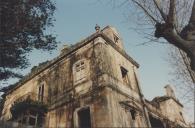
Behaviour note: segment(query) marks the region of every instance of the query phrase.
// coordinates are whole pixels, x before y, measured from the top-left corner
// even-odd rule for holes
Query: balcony
[[[12,118],[11,120],[19,123],[25,125],[29,125],[34,127],[35,126],[41,126],[43,124],[46,112],[47,112],[47,104],[46,106],[47,99],[45,97],[41,97],[34,93],[27,93],[21,97],[17,98],[14,103],[10,109],[10,110],[12,114]]]
[[[39,102],[46,105],[47,103],[47,98],[43,96],[40,96],[36,93],[28,92],[30,93],[25,93],[27,94],[23,95],[15,100],[14,103],[14,104],[19,102],[31,100],[32,101]]]

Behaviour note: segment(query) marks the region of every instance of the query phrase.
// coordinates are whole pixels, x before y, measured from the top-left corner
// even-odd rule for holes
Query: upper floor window
[[[181,120],[185,122],[185,120],[184,120],[182,112],[179,112],[180,115],[182,119]]]
[[[136,121],[136,111],[132,109],[130,111],[130,116],[131,120],[130,123],[131,121],[131,126],[134,127],[135,127]]]
[[[114,42],[117,43],[119,42],[119,37],[115,35],[114,36]]]
[[[86,60],[80,60],[74,64],[73,69],[73,74],[74,82],[76,83],[77,82],[85,79],[87,75],[87,64]]]
[[[44,84],[41,84],[38,89],[38,101],[39,101],[43,102],[44,92]]]
[[[127,69],[126,69],[123,67],[121,67],[121,72],[123,83],[124,84],[126,85],[129,84],[128,73]]]

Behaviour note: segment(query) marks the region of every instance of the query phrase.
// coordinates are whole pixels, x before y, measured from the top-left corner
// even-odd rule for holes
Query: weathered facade
[[[66,47],[62,50],[60,55],[52,60],[42,64],[34,70],[21,81],[11,88],[7,90],[4,95],[5,99],[4,105],[1,116],[1,120],[18,122],[17,124],[20,126],[28,125],[32,126],[53,128],[74,127],[80,127],[84,128],[89,127],[171,127],[182,127],[187,126],[183,118],[182,111],[183,106],[175,97],[174,93],[170,86],[166,86],[167,94],[166,96],[158,97],[151,101],[145,100],[141,91],[137,71],[139,64],[126,54],[123,48],[122,40],[115,28],[108,26],[101,30],[100,30],[99,26],[96,26],[96,32],[80,42],[70,47]]]

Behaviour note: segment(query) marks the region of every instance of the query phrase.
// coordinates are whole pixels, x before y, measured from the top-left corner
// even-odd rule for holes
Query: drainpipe
[[[133,66],[133,70],[137,83],[138,88],[142,103],[143,103],[144,115],[146,120],[147,126],[151,128],[150,120],[149,119],[148,110],[147,110],[144,96],[140,87],[140,84],[137,71],[136,72],[135,66]]]

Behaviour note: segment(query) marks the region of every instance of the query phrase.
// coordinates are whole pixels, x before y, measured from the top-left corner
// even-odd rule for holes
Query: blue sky
[[[25,70],[22,70],[24,74],[28,73],[33,65],[34,66],[43,61],[56,57],[59,53],[64,44],[74,44],[84,38],[95,32],[94,28],[96,24],[99,24],[101,28],[102,28],[108,25],[114,26],[118,31],[123,40],[126,52],[132,57],[140,64],[139,73],[141,85],[144,96],[150,100],[156,96],[161,96],[165,94],[164,89],[165,84],[174,84],[169,81],[173,78],[169,74],[170,71],[169,64],[166,60],[167,56],[167,44],[154,43],[149,45],[139,46],[135,45],[142,43],[146,40],[131,28],[136,23],[129,21],[127,21],[123,15],[125,10],[121,8],[114,8],[113,4],[106,1],[96,0],[56,0],[56,5],[57,9],[55,15],[56,20],[54,24],[54,28],[46,30],[48,32],[57,35],[57,41],[62,42],[55,51],[51,54],[43,52],[37,51],[33,51],[33,53],[29,55],[29,59],[31,64],[31,67]],[[10,84],[11,83],[17,80],[10,80]]]
[[[56,18],[55,26],[51,32],[56,34],[58,42],[59,41],[63,43],[58,46],[60,50],[63,44],[74,44],[84,38],[95,32],[95,24],[99,24],[101,28],[102,28],[108,25],[114,26],[119,32],[121,37],[122,37],[126,52],[137,61],[140,65],[139,72],[141,85],[144,96],[150,100],[156,96],[161,96],[165,94],[164,89],[165,84],[175,84],[170,82],[173,76],[169,75],[170,71],[170,66],[168,61],[166,61],[167,57],[168,57],[167,52],[167,48],[168,48],[167,44],[154,43],[149,45],[139,46],[135,46],[146,41],[143,37],[143,35],[139,35],[135,30],[130,28],[135,26],[135,22],[127,21],[124,15],[128,9],[125,7],[116,7],[114,3],[110,3],[112,0],[57,0],[56,4],[57,8],[55,16]],[[59,50],[52,55],[56,56],[59,52]],[[191,116],[193,115],[188,114],[190,119],[192,120]],[[191,111],[187,111],[187,113],[193,113],[191,109]],[[47,54],[46,56],[42,58],[47,58]]]
[[[113,8],[112,4],[109,5],[107,2],[98,2],[95,0],[82,0],[73,1],[75,0],[68,1],[58,0],[57,3],[56,18],[56,22],[55,27],[53,30],[57,35],[57,39],[65,44],[73,44],[95,32],[95,24],[99,24],[101,28],[102,28],[108,25],[114,26],[119,32],[121,37],[122,37],[126,52],[136,60],[140,65],[139,73],[142,87],[144,93],[146,97],[150,99],[155,96],[159,96],[164,94],[164,86],[169,83],[168,81],[170,76],[168,75],[169,71],[169,67],[168,62],[165,61],[166,53],[166,46],[161,44],[152,44],[148,46],[136,46],[136,45],[145,41],[145,40],[140,37],[143,37],[129,27],[134,25],[127,22],[123,14],[123,10],[117,8]]]

